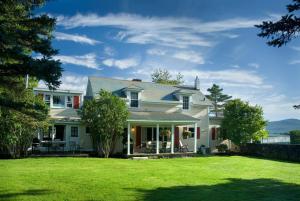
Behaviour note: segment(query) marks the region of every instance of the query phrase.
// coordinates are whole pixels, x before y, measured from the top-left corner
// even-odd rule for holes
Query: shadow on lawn
[[[20,195],[23,199],[25,195],[26,196],[38,196],[43,195],[50,194],[51,191],[47,189],[35,189],[31,190],[27,190],[22,192],[8,193],[5,191],[0,191],[0,200],[11,200],[11,199],[15,200],[20,199]]]
[[[288,201],[300,201],[300,185],[281,182],[281,181],[270,179],[256,179],[252,180],[234,179],[226,179],[223,184],[210,185],[188,186],[178,186],[162,188],[158,188],[153,190],[134,189],[144,196],[139,200],[150,201],[164,200],[179,201],[183,200],[188,201],[198,200],[201,201]]]

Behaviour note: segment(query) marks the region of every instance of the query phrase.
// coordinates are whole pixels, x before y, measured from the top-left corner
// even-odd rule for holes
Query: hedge
[[[291,144],[300,144],[300,130],[294,130],[289,132],[290,136],[290,140]]]
[[[291,144],[258,144],[251,143],[240,146],[240,150],[242,155],[256,156],[261,157],[273,159],[282,160],[295,161],[300,162],[300,144],[295,145]]]

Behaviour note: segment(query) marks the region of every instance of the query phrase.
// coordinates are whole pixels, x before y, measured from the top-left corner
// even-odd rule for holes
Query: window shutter
[[[174,138],[174,143],[175,147],[179,147],[179,127],[175,127]]]
[[[212,140],[215,140],[216,136],[216,128],[214,126],[212,129]]]
[[[200,127],[197,127],[197,139],[200,139]]]
[[[140,147],[141,143],[141,126],[136,126],[136,147]]]
[[[79,107],[79,96],[74,96],[73,101],[73,107],[74,109],[78,109]]]

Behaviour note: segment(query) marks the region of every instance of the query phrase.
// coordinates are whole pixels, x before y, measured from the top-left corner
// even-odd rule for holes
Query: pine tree
[[[228,96],[228,95],[222,93],[223,89],[219,86],[215,84],[214,83],[212,87],[207,89],[208,92],[210,92],[210,94],[206,96],[206,97],[212,101],[213,107],[212,112],[216,113],[215,114],[215,117],[218,117],[218,113],[224,109],[224,105],[228,100],[232,98],[232,96]]]

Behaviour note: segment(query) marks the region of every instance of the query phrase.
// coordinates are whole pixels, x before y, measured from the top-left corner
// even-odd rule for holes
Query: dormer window
[[[131,96],[130,107],[138,107],[138,92],[131,92]]]
[[[189,96],[183,96],[183,108],[184,110],[188,110],[189,108]]]
[[[65,106],[65,96],[55,95],[53,95],[53,107],[60,108],[64,108]]]
[[[45,94],[44,100],[45,104],[49,106],[50,107],[51,96],[47,94]]]
[[[73,106],[73,97],[71,96],[67,96],[67,106],[68,108],[72,108]]]

